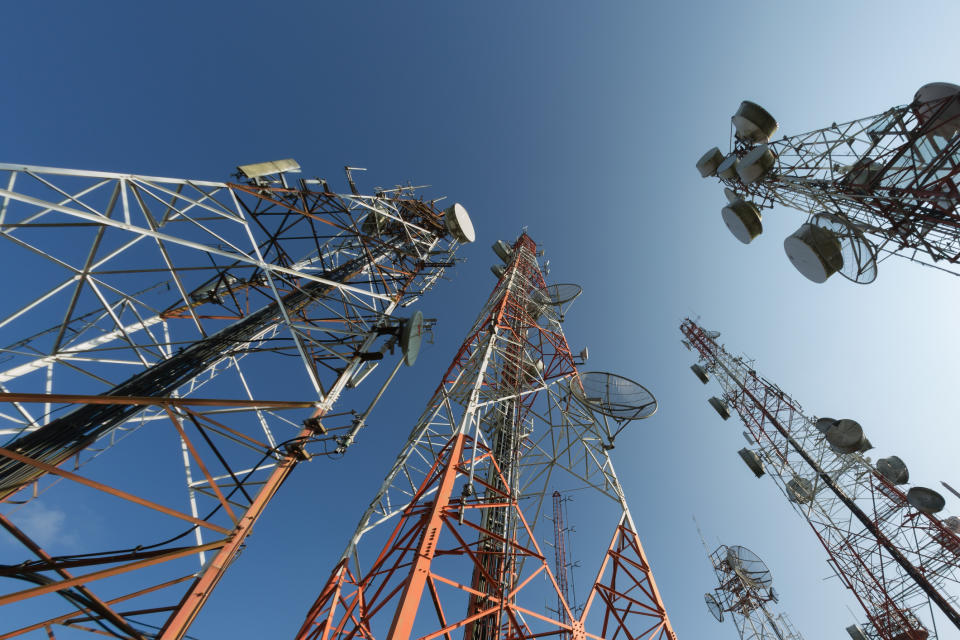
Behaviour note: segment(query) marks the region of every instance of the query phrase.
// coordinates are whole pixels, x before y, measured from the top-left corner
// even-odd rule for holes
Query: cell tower
[[[567,633],[573,638],[675,638],[609,454],[615,436],[630,421],[651,416],[657,403],[643,386],[608,373],[577,373],[578,358],[571,352],[560,323],[560,313],[580,292],[578,285],[545,285],[534,241],[524,232],[511,247],[499,240],[493,247],[505,263],[494,268],[498,282],[340,558],[296,637],[304,639],[386,638],[397,640],[463,637],[467,640],[518,639]],[[580,490],[576,505],[586,507],[602,538],[589,558],[598,564],[582,612],[576,614],[550,566],[547,546],[555,533],[549,516],[552,491]],[[559,600],[561,612],[551,614],[550,603]],[[584,558],[584,540],[577,555]]]
[[[699,362],[691,367],[694,373],[705,385],[713,374],[724,392],[708,401],[725,421],[735,410],[748,430],[743,433],[753,447],[737,452],[756,477],[770,475],[797,513],[804,517],[829,555],[829,565],[865,611],[868,624],[847,628],[853,640],[920,640],[937,637],[933,609],[938,609],[952,625],[960,629],[960,614],[954,599],[945,592],[956,588],[960,573],[960,520],[954,517],[941,520],[935,514],[944,508],[944,499],[931,489],[916,486],[905,491],[900,487],[909,480],[906,465],[896,455],[881,459],[874,465],[862,453],[872,446],[855,420],[808,417],[796,401],[756,372],[752,361],[731,355],[716,340],[720,333],[706,331],[688,318],[681,325],[684,345],[699,354]]]
[[[235,184],[0,164],[0,234],[10,275],[23,274],[6,288],[8,314],[0,320],[7,347],[0,352],[0,397],[4,443],[0,449],[0,491],[5,507],[0,524],[34,556],[0,568],[5,579],[3,638],[63,626],[124,638],[181,638],[243,546],[251,528],[297,464],[314,456],[344,454],[370,412],[331,412],[343,390],[357,385],[398,348],[402,352],[374,402],[403,363],[414,363],[426,324],[418,311],[405,319],[394,314],[429,289],[453,262],[458,245],[475,239],[468,215],[458,203],[442,211],[407,186],[360,195],[347,168],[351,194],[334,194],[322,179],[287,180],[298,164],[287,160],[239,167]],[[49,549],[17,523],[36,497],[56,499],[71,546],[57,539]],[[101,531],[86,525],[91,513],[104,522]]]
[[[769,604],[778,602],[779,598],[772,584],[772,575],[766,564],[754,553],[745,547],[722,545],[708,555],[719,585],[710,593],[706,593],[704,597],[708,610],[718,622],[723,622],[725,613],[731,615],[741,640],[804,640],[784,612],[774,616],[769,609]]]
[[[943,82],[921,86],[910,104],[891,108],[885,112],[770,142],[779,124],[760,105],[744,100],[732,118],[731,150],[726,156],[714,146],[696,164],[702,177],[717,176],[723,184],[728,203],[721,211],[725,224],[737,239],[746,244],[762,233],[761,210],[779,204],[799,210],[809,217],[783,244],[788,258],[798,271],[813,282],[823,282],[836,272],[858,284],[875,280],[878,261],[893,254],[960,275],[960,223],[958,181],[960,171],[960,87]]]

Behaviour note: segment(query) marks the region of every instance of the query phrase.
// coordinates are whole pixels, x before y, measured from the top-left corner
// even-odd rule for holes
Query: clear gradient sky
[[[247,547],[191,630],[199,638],[284,638],[293,633],[493,284],[489,245],[526,227],[551,260],[550,282],[579,282],[585,292],[567,315],[566,332],[572,347],[590,346],[589,370],[609,370],[635,379],[655,391],[661,410],[618,438],[614,458],[671,618],[681,640],[737,637],[732,623],[716,624],[702,603],[713,576],[690,517],[695,513],[710,543],[745,544],[768,562],[785,611],[808,640],[844,638],[853,602],[830,575],[824,552],[768,479],[756,480],[735,455],[743,442],[737,421],[722,422],[705,402],[718,389],[702,387],[688,370],[692,355],[681,346],[678,324],[694,313],[731,349],[756,357],[758,369],[816,414],[860,420],[878,455],[901,455],[916,483],[939,489],[940,479],[960,485],[957,376],[960,279],[897,259],[883,262],[876,283],[858,287],[838,277],[821,286],[806,281],[786,262],[781,243],[803,220],[790,209],[765,212],[763,236],[746,248],[726,231],[719,215],[725,199],[716,181],[701,181],[693,164],[708,147],[728,145],[729,117],[744,98],[760,103],[779,120],[782,133],[799,133],[909,102],[918,87],[932,81],[960,82],[960,6],[955,2],[632,2],[321,3],[165,2],[4,2],[1,162],[225,180],[236,165],[293,156],[307,172],[340,183],[344,164],[367,167],[360,188],[414,181],[465,204],[474,220],[479,240],[463,252],[470,259],[424,303],[424,313],[439,320],[436,340],[370,419],[371,428],[344,460],[303,465],[272,503]],[[0,539],[0,563],[15,562],[25,553]],[[90,521],[109,527],[109,514],[90,513]],[[947,512],[960,515],[960,501],[948,495]],[[52,498],[44,522],[55,522],[58,506]],[[940,625],[940,638],[959,638],[957,631]]]

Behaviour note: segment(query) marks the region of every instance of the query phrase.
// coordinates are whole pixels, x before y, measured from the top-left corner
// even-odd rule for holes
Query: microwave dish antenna
[[[805,277],[820,283],[838,271],[852,282],[866,284],[876,279],[876,253],[893,254],[958,275],[957,260],[960,251],[960,165],[955,158],[960,131],[960,85],[939,82],[922,85],[910,102],[872,115],[773,140],[779,126],[773,116],[758,104],[744,100],[732,118],[733,130],[728,151],[714,146],[695,163],[700,176],[719,180],[728,204],[723,209],[723,219],[730,231],[743,243],[750,243],[762,233],[762,210],[782,206],[802,212],[809,220],[784,243],[789,258]],[[825,210],[845,225],[823,225],[813,220]],[[842,234],[839,238],[830,232],[831,227]]]
[[[737,545],[728,547],[726,560],[730,567],[748,587],[770,589],[772,582],[772,576],[768,567],[755,553],[745,547]]]
[[[813,216],[795,232],[784,240],[784,249],[793,266],[808,279],[820,284],[836,273],[855,283],[868,284],[874,281],[877,275],[877,250],[875,244],[852,222],[834,214],[822,212]]]
[[[538,308],[542,308],[551,307],[555,308],[560,320],[563,321],[566,313],[574,301],[582,292],[582,286],[571,283],[560,283],[549,285],[541,290],[537,290],[531,294],[531,304]]]
[[[723,610],[717,598],[712,593],[705,593],[704,598],[708,610],[718,622],[723,622]]]
[[[625,377],[605,372],[587,372],[578,375],[571,383],[572,394],[594,411],[620,422],[626,422],[650,417],[656,412],[658,404],[651,392],[641,385]]]
[[[652,416],[657,410],[657,401],[651,392],[641,385],[625,377],[605,372],[588,372],[573,376],[570,382],[571,393],[583,406],[602,416],[602,424],[598,423],[605,437],[604,449],[613,449],[616,436],[625,428],[627,423]]]

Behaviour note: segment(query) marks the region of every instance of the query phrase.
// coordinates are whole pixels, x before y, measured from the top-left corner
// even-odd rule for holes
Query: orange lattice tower
[[[614,437],[628,421],[652,415],[657,403],[646,389],[624,378],[604,373],[578,373],[577,365],[586,355],[573,356],[560,324],[562,308],[579,293],[579,286],[545,284],[533,240],[523,233],[512,246],[499,242],[493,247],[506,264],[494,267],[498,282],[346,548],[298,633],[298,638],[327,640],[353,638],[402,640],[463,637],[469,640],[514,639],[568,635],[577,640],[589,638],[675,639],[610,457]],[[551,568],[548,547],[555,531],[549,517],[549,500],[555,488],[573,486],[583,491],[578,502],[596,509],[591,521],[609,536],[588,552],[582,540],[577,556],[596,569],[582,612],[575,612]],[[544,604],[560,601],[559,613]]]

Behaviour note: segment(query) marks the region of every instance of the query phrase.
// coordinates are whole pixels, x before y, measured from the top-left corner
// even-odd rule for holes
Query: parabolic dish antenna
[[[570,283],[548,285],[545,289],[538,289],[531,292],[529,311],[537,319],[546,307],[555,307],[562,322],[566,312],[572,303],[582,292],[582,288],[578,285]]]
[[[551,305],[558,306],[571,302],[575,299],[582,293],[582,289],[579,285],[570,283],[548,285],[545,290]]]
[[[613,419],[618,422],[624,422],[647,418],[657,411],[657,401],[651,392],[641,385],[627,378],[615,374],[603,372],[586,372],[571,379],[570,386],[575,397],[591,409]]]
[[[850,222],[838,216],[828,213],[821,213],[814,217],[811,222],[819,227],[833,231],[841,242],[841,249],[844,265],[839,271],[842,276],[855,283],[868,284],[876,278],[877,272],[877,251],[873,242],[866,238],[863,233]]]
[[[400,346],[403,354],[404,362],[409,366],[413,366],[418,356],[424,331],[424,321],[422,312],[417,310],[411,318],[403,321],[400,332]]]
[[[704,598],[708,610],[718,622],[723,622],[723,611],[720,604],[714,595],[710,593],[705,593]]]
[[[873,282],[877,274],[877,251],[873,242],[866,238],[862,232],[848,220],[833,214],[824,212],[815,215],[784,241],[784,248],[790,260],[803,275],[814,282],[822,283],[835,273],[839,273],[848,280],[861,284]]]
[[[729,566],[741,579],[748,587],[770,589],[772,582],[772,576],[766,564],[755,554],[744,546],[732,546],[728,547],[726,559]]]

